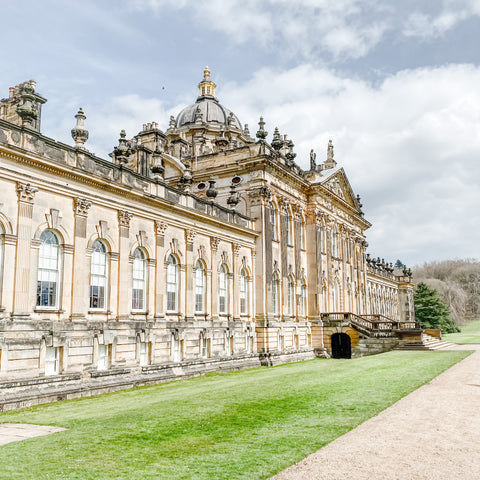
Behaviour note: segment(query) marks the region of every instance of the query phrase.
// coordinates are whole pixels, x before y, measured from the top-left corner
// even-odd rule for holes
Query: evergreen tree
[[[397,259],[394,266],[398,269],[401,270],[406,266],[400,261],[402,260]]]
[[[458,328],[451,318],[449,310],[438,294],[436,290],[431,288],[423,282],[420,282],[415,289],[414,298],[415,313],[416,319],[420,323],[423,328],[440,328],[445,333],[459,332]]]

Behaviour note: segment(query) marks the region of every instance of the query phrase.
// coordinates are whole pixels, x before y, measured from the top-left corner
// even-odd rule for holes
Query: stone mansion
[[[207,66],[195,102],[170,119],[166,132],[149,122],[131,139],[123,132],[109,159],[95,157],[86,147],[88,137],[83,110],[78,111],[72,134],[75,146],[68,146],[40,133],[41,108],[46,99],[36,92],[36,83],[30,80],[10,89],[9,96],[0,102],[0,279],[0,410],[58,399],[82,396],[207,372],[301,360],[321,356],[348,357],[387,350],[419,332],[414,317],[410,272],[397,272],[391,265],[368,256],[365,233],[370,225],[343,169],[337,166],[331,142],[321,163],[311,151],[309,172],[296,165],[293,142],[276,129],[269,144],[262,117],[254,137],[235,114],[219,103]]]

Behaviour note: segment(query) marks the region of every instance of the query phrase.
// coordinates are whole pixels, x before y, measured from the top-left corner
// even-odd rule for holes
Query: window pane
[[[90,308],[101,309],[106,308],[105,301],[105,295],[107,283],[107,258],[105,246],[100,241],[96,240],[93,245],[94,251],[92,255],[91,264],[90,293]]]

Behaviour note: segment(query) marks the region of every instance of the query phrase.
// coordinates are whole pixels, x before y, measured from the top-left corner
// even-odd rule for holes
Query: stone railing
[[[383,315],[377,314],[372,314],[358,315],[348,312],[321,313],[322,321],[335,322],[348,322],[371,333],[382,332],[388,332],[419,329],[419,325],[415,322],[403,322],[395,321]]]

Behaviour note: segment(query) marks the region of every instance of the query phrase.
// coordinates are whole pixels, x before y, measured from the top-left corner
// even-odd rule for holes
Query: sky
[[[42,110],[42,133],[73,146],[70,133],[78,107],[83,107],[90,136],[86,148],[105,159],[117,143],[121,128],[132,138],[148,122],[156,121],[166,131],[169,115],[177,115],[184,106],[195,102],[204,67],[209,65],[219,100],[255,133],[260,115],[264,117],[270,141],[275,127],[295,142],[296,161],[302,168],[309,169],[309,150],[314,148],[319,162],[326,158],[328,141],[333,140],[336,162],[345,169],[354,193],[360,195],[366,217],[373,225],[366,233],[371,255],[393,262],[399,259],[410,267],[437,260],[480,257],[480,0],[135,0],[4,0],[0,2],[2,57],[0,63],[0,97],[8,97],[8,88],[31,78],[37,81],[37,92],[48,99]]]

